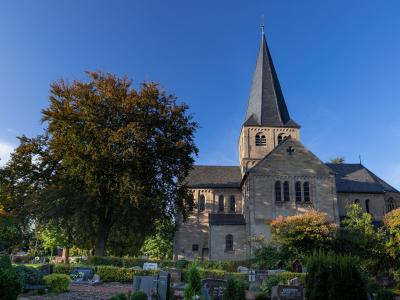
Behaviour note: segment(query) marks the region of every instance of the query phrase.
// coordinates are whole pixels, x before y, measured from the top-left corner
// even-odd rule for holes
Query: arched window
[[[394,199],[393,198],[389,198],[387,201],[387,211],[389,212],[396,208],[394,201]]]
[[[280,202],[282,201],[281,188],[281,182],[279,181],[278,180],[275,184],[275,200],[276,202]]]
[[[370,201],[371,200],[367,199],[365,201],[365,208],[367,213],[370,213],[370,204],[369,206]]]
[[[309,202],[311,201],[310,196],[310,187],[309,182],[304,182],[303,184],[303,188],[304,202]]]
[[[265,135],[264,135],[260,133],[258,133],[257,135],[256,133],[255,142],[256,146],[265,146],[266,144],[266,139]]]
[[[235,196],[231,195],[233,196],[230,196],[229,209],[230,212],[233,213],[234,213],[236,209],[236,205]]]
[[[218,210],[219,212],[223,212],[224,210],[224,196],[222,195],[220,195],[218,201]]]
[[[299,181],[295,183],[295,192],[296,202],[300,202],[302,201],[301,186],[301,181],[300,183]]]
[[[290,197],[289,182],[287,181],[285,181],[283,185],[284,199],[284,201],[290,201]]]
[[[199,212],[201,212],[205,210],[205,206],[206,200],[205,202],[205,197],[204,195],[200,195],[199,202]]]
[[[278,145],[284,141],[285,139],[285,137],[283,133],[282,133],[278,135]]]
[[[360,200],[359,199],[355,199],[354,204],[356,204],[360,205]]]
[[[225,241],[225,251],[233,251],[233,235],[229,234],[227,236],[226,234]]]

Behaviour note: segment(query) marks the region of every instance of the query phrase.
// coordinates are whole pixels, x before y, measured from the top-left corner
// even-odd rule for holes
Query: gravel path
[[[119,293],[127,293],[132,290],[132,284],[108,283],[104,283],[97,286],[75,285],[71,285],[70,292],[54,295],[28,296],[23,296],[19,297],[19,300],[46,300],[50,299],[63,300],[108,300],[110,296]]]

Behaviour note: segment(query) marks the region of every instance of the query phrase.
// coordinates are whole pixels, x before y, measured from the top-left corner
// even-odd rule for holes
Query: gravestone
[[[248,273],[248,281],[251,282],[255,282],[256,280],[256,274],[255,270],[250,270]]]
[[[133,279],[133,291],[143,291],[147,295],[149,299],[152,299],[152,295],[154,294],[156,286],[157,276],[134,276]]]
[[[301,286],[277,285],[279,286],[273,286],[272,288],[271,295],[271,299],[274,300],[303,300],[304,298],[303,293],[304,295],[304,288]]]
[[[298,273],[302,273],[302,265],[299,260],[296,259],[292,264],[292,272]]]
[[[89,283],[89,281],[92,281],[94,276],[94,270],[93,268],[85,267],[77,267],[73,269],[70,275],[73,283]]]
[[[176,269],[170,268],[168,269],[163,269],[166,271],[170,274],[170,278],[171,282],[181,282],[182,276],[182,271],[180,269]]]
[[[169,295],[170,279],[170,275],[168,272],[161,270],[157,280],[157,290],[158,298],[156,299],[163,300],[167,300]]]
[[[147,263],[147,262],[143,264],[143,270],[157,270],[158,268],[158,264],[156,263]]]
[[[248,268],[243,266],[239,266],[237,269],[237,272],[244,273],[248,273],[249,271],[249,269]]]
[[[221,279],[220,279],[207,278],[202,280],[202,293],[206,300],[222,300],[223,298],[224,293],[225,289],[225,285],[226,281]]]
[[[49,275],[53,273],[53,265],[47,264],[43,264],[45,265],[41,265],[39,268],[40,273],[44,276]]]

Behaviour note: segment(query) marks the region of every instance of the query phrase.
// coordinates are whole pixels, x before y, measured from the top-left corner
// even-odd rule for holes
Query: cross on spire
[[[295,149],[291,146],[289,146],[286,151],[287,151],[288,154],[291,155],[295,152]]]

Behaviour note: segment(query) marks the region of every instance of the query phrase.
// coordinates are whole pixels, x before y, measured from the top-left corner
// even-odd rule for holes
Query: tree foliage
[[[194,263],[192,263],[189,267],[187,274],[187,286],[185,287],[184,294],[184,299],[187,300],[192,300],[194,296],[196,296],[200,295],[201,285],[201,278],[198,266]]]
[[[120,238],[129,239],[129,233],[141,232],[144,237],[155,230],[152,220],[172,219],[179,211],[186,216],[188,203],[192,203],[192,197],[183,182],[193,164],[193,155],[198,154],[192,138],[197,126],[188,113],[188,105],[176,103],[176,97],[163,91],[154,83],[143,83],[138,91],[131,87],[131,80],[93,71],[87,82],[75,81],[70,84],[62,80],[51,85],[50,106],[43,110],[43,121],[46,125],[44,134],[35,138],[21,137],[19,146],[13,154],[5,169],[7,175],[6,186],[18,205],[26,212],[37,217],[39,223],[57,222],[57,227],[62,228],[65,236],[73,238],[73,242],[79,246],[89,243],[95,248],[96,255],[104,255],[109,237],[122,232],[128,235]]]
[[[150,236],[145,240],[143,245],[141,249],[142,254],[147,256],[152,259],[172,259],[173,249],[174,225],[169,221],[165,221],[161,222],[157,222],[156,233]]]
[[[330,163],[337,164],[341,164],[345,163],[345,157],[341,156],[338,156],[330,159]]]
[[[391,211],[387,214],[386,214],[384,219],[384,223],[388,231],[389,235],[386,245],[387,251],[392,258],[396,259],[400,258],[400,208],[398,208]]]
[[[331,248],[337,228],[337,225],[330,220],[327,214],[318,212],[314,210],[309,210],[303,214],[285,217],[280,216],[275,220],[271,222],[272,237],[274,241],[291,249],[295,249],[300,252],[310,253],[315,249],[327,249]]]

